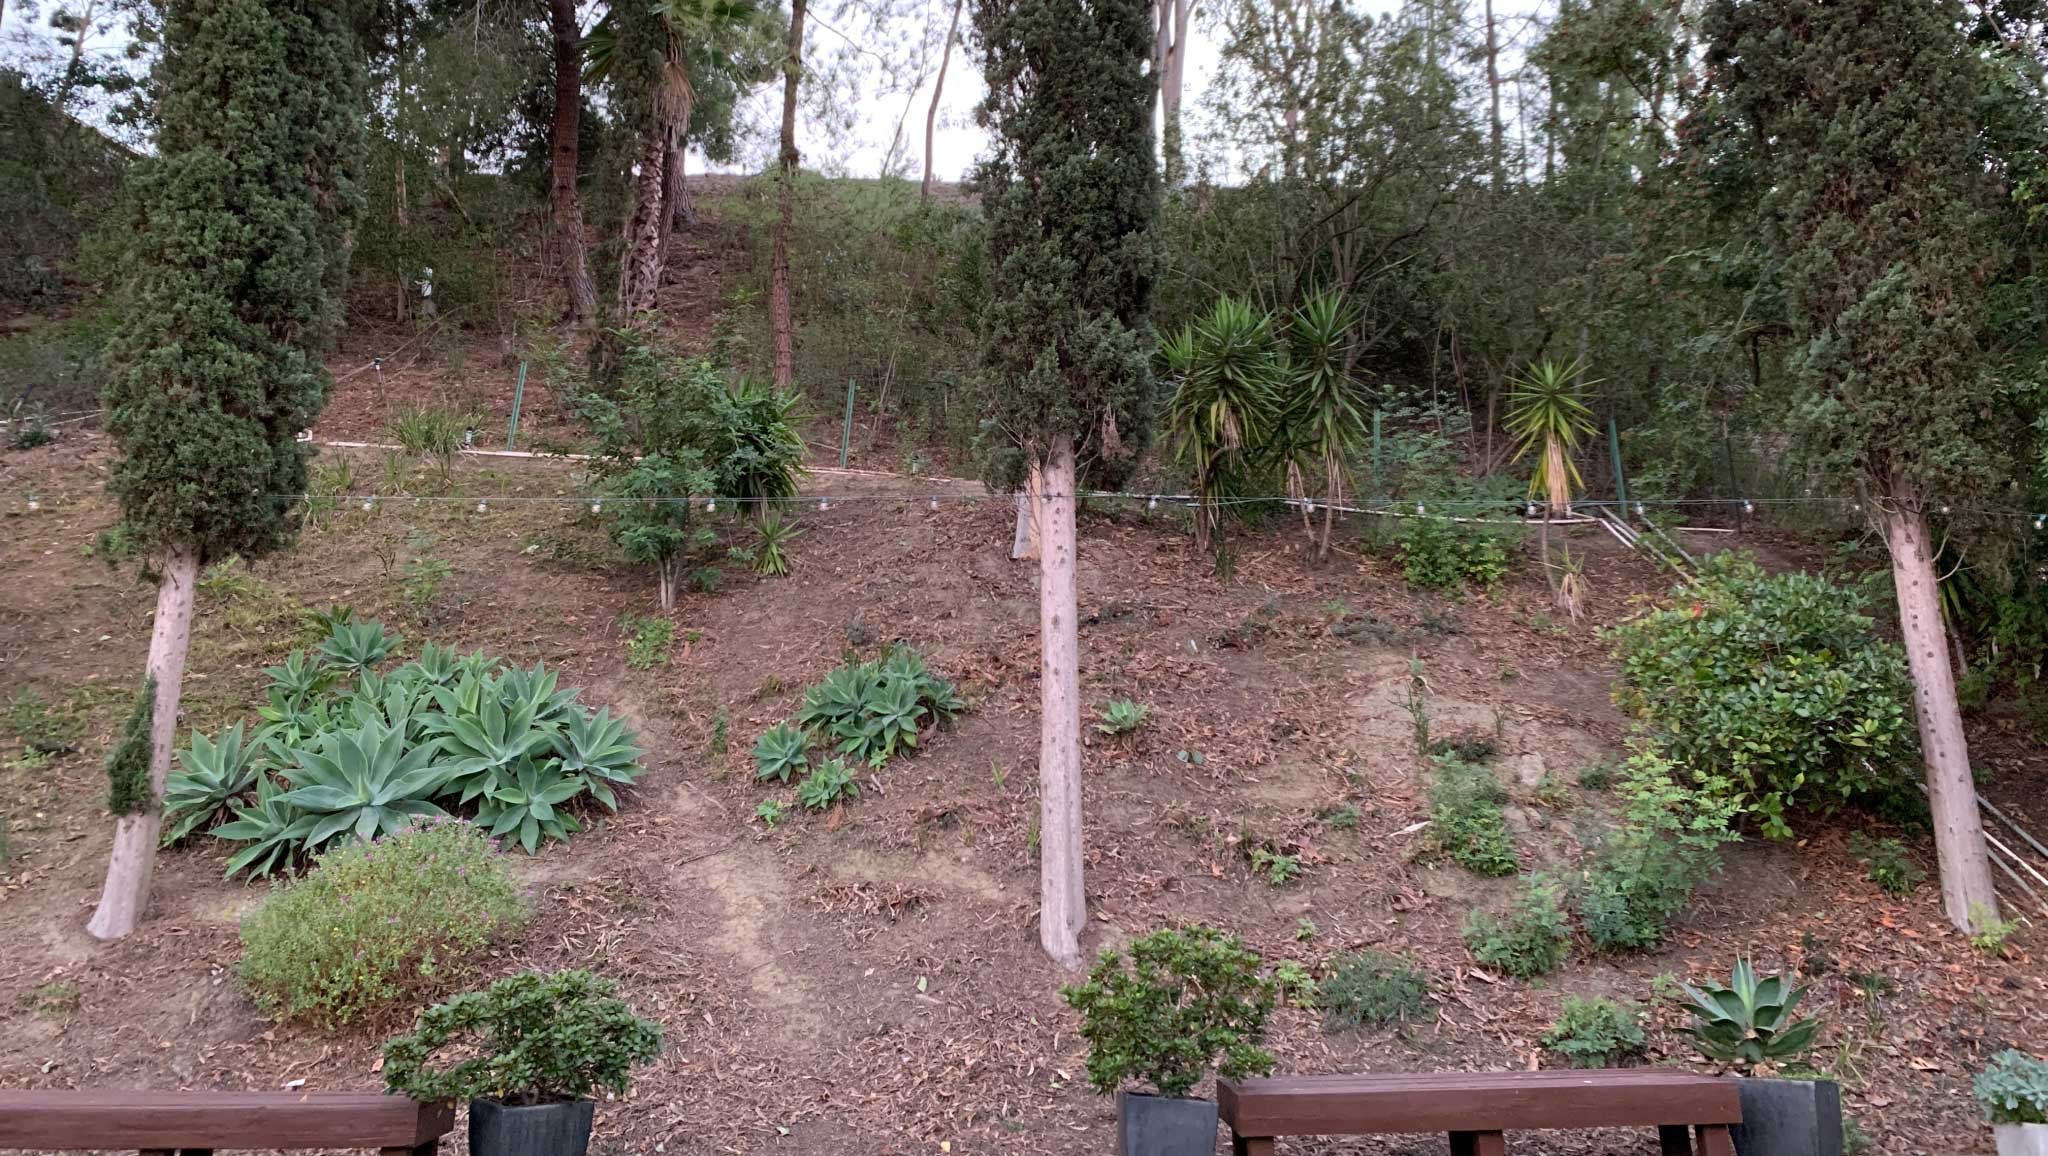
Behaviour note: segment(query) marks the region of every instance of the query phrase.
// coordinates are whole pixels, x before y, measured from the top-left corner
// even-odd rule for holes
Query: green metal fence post
[[[528,362],[522,359],[519,366],[509,421],[506,448],[510,450],[516,448],[516,436],[523,399],[523,393],[528,371]]]
[[[851,433],[852,428],[857,380],[849,377],[843,424],[839,461],[840,468],[844,468],[848,465]]]
[[[1616,420],[1611,415],[1608,422],[1608,433],[1612,465],[1615,481],[1615,489],[1618,506],[1617,514],[1621,519],[1626,520],[1628,508],[1628,502],[1619,444]]]

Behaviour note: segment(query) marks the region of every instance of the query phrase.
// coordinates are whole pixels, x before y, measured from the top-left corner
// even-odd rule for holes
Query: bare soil
[[[766,581],[729,566],[719,592],[684,597],[672,661],[648,673],[627,668],[620,616],[653,612],[652,578],[615,561],[572,462],[470,458],[445,487],[414,468],[405,498],[331,511],[290,553],[202,597],[184,721],[208,731],[252,712],[263,667],[299,644],[300,609],[342,602],[424,639],[550,664],[590,702],[626,712],[649,752],[642,785],[583,836],[522,861],[539,917],[488,969],[584,966],[618,977],[637,1008],[666,1025],[667,1053],[597,1117],[600,1152],[867,1154],[1108,1151],[1113,1109],[1082,1082],[1085,1049],[1033,929],[1037,660],[1035,568],[1008,560],[1011,507],[971,486],[819,471],[810,478],[790,577]],[[1663,951],[1599,958],[1582,944],[1562,972],[1530,983],[1476,969],[1458,938],[1468,908],[1502,903],[1514,888],[1431,860],[1415,825],[1427,811],[1409,707],[1413,659],[1421,663],[1434,733],[1492,737],[1526,868],[1567,865],[1613,808],[1606,794],[1572,786],[1563,805],[1533,789],[1619,755],[1628,725],[1607,698],[1611,670],[1594,629],[1668,584],[1645,560],[1589,535],[1572,540],[1593,590],[1588,624],[1561,623],[1529,564],[1497,592],[1454,600],[1414,594],[1385,559],[1348,548],[1321,569],[1306,562],[1298,528],[1279,524],[1246,535],[1231,582],[1213,578],[1170,512],[1112,505],[1084,513],[1080,548],[1084,701],[1129,697],[1152,707],[1147,725],[1129,737],[1088,736],[1086,786],[1090,950],[1183,921],[1226,926],[1269,957],[1310,966],[1368,946],[1412,957],[1431,979],[1434,1021],[1404,1029],[1327,1033],[1315,1011],[1282,1009],[1271,1039],[1283,1072],[1520,1068],[1557,1063],[1538,1044],[1565,994],[1602,993],[1655,1004],[1650,1063],[1694,1063],[1652,981],[1723,974],[1739,953],[1816,976],[1809,1005],[1830,1023],[1815,1058],[1844,1078],[1847,1108],[1882,1153],[1990,1151],[1967,1084],[1995,1050],[2048,1038],[2048,978],[2034,929],[1992,959],[1946,928],[1931,885],[1900,901],[1881,894],[1842,846],[1857,818],[1806,818],[1798,846],[1744,842]],[[203,837],[160,858],[150,919],[130,941],[100,945],[83,931],[111,839],[100,765],[146,650],[153,590],[89,554],[116,512],[102,491],[108,446],[89,432],[0,460],[0,703],[30,688],[80,722],[75,748],[40,763],[8,740],[0,791],[12,856],[0,865],[0,1084],[19,1087],[376,1088],[379,1036],[324,1036],[265,1022],[239,988],[237,922],[267,888],[222,878],[224,850]],[[763,797],[746,751],[844,656],[902,640],[962,685],[970,711],[863,784],[857,803],[767,830],[750,817]],[[396,397],[482,404],[502,423],[506,386],[492,350],[444,364],[347,376],[317,433],[325,440],[370,440]],[[2048,758],[1996,719],[1972,735],[1998,798],[2038,832],[2048,828]],[[1555,1132],[1518,1139],[1518,1151],[1558,1153],[1654,1152],[1654,1135]],[[452,578],[418,621],[401,606],[403,561],[425,554],[451,563]],[[1439,1136],[1293,1144],[1299,1152],[1441,1153]],[[1264,841],[1298,853],[1307,870],[1284,887],[1251,872],[1246,851]],[[561,409],[529,380],[526,411],[569,434]],[[380,450],[326,450],[368,480],[384,469]],[[364,335],[335,359],[338,375],[362,362]],[[1317,818],[1346,804],[1360,813],[1353,830]]]

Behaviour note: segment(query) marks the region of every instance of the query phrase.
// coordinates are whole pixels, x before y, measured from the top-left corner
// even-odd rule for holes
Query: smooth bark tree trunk
[[[150,734],[151,802],[140,812],[118,817],[102,895],[86,929],[101,941],[123,938],[135,930],[147,905],[161,826],[161,801],[171,764],[177,728],[182,676],[189,646],[199,564],[196,551],[174,547],[164,560],[146,670],[155,687]]]
[[[596,297],[588,263],[582,206],[578,186],[582,61],[582,43],[576,0],[550,0],[550,16],[554,55],[554,112],[551,124],[552,207],[566,300],[566,314],[569,321],[584,324],[596,315]]]
[[[1931,538],[1918,495],[1908,487],[1897,487],[1880,506],[1879,520],[1890,552],[1902,636],[1914,685],[1914,697],[1934,830],[1945,913],[1954,926],[1969,934],[1998,918],[1999,910],[1946,642]]]
[[[964,0],[955,0],[945,43],[926,120],[923,176],[920,191],[921,200],[929,200],[933,181],[933,171],[936,120],[950,61],[950,54],[956,37]]]
[[[1498,66],[1498,39],[1493,0],[1485,0],[1485,33],[1486,71],[1490,102],[1490,133],[1492,180],[1495,191],[1499,191],[1505,183],[1504,144],[1504,127],[1501,115],[1501,82]]]
[[[1154,0],[1155,39],[1152,60],[1154,78],[1159,87],[1157,99],[1160,112],[1161,152],[1165,178],[1169,186],[1178,185],[1184,173],[1180,116],[1185,67],[1187,32],[1194,0]]]
[[[1075,499],[1076,472],[1072,438],[1061,434],[1050,440],[1037,502],[1040,512],[1041,727],[1040,786],[1041,946],[1054,961],[1071,970],[1081,966],[1079,934],[1086,921],[1082,840],[1080,709],[1079,703]]]
[[[666,207],[663,199],[667,157],[667,137],[665,125],[658,120],[646,129],[639,157],[633,208],[627,219],[625,231],[626,250],[621,259],[618,305],[619,322],[629,324],[638,314],[655,309],[666,236]]]
[[[770,296],[771,323],[774,348],[773,382],[778,388],[789,389],[794,379],[793,330],[789,258],[789,238],[794,222],[794,185],[800,160],[796,139],[796,118],[802,70],[802,50],[807,0],[792,0],[790,24],[784,66],[784,90],[777,189],[778,211],[773,241]]]

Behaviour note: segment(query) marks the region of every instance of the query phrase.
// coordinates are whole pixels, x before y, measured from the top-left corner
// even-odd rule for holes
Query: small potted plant
[[[594,1113],[593,1091],[602,1088],[620,1095],[627,1093],[632,1067],[654,1060],[661,1048],[660,1025],[638,1017],[616,995],[615,983],[582,970],[549,974],[527,973],[504,978],[483,991],[462,994],[423,1013],[418,1031],[386,1042],[384,1072],[388,1089],[420,1101],[470,1100],[469,1149],[471,1156],[585,1156]],[[444,1048],[470,1057],[443,1068],[434,1066]]]
[[[1258,1046],[1277,998],[1272,982],[1261,974],[1261,957],[1218,929],[1197,926],[1156,932],[1131,943],[1128,953],[1104,952],[1085,983],[1063,989],[1063,998],[1083,1016],[1082,1036],[1089,1041],[1088,1080],[1097,1092],[1118,1097],[1117,1156],[1208,1156],[1216,1147],[1217,1107],[1214,1101],[1186,1096],[1211,1069],[1226,1077],[1268,1074],[1275,1058]],[[1156,1095],[1133,1090],[1133,1085],[1149,1085]]]
[[[1973,1090],[1994,1128],[1998,1156],[2048,1156],[2048,1062],[2010,1048],[1998,1054],[1974,1081]]]
[[[1808,989],[1792,986],[1784,976],[1757,977],[1751,960],[1737,959],[1728,986],[1684,987],[1692,1023],[1679,1031],[1691,1037],[1702,1057],[1748,1074],[1737,1080],[1743,1120],[1730,1130],[1737,1156],[1764,1156],[1792,1152],[1837,1156],[1842,1150],[1842,1118],[1838,1083],[1828,1079],[1769,1078],[1767,1073],[1779,1070],[1811,1048],[1823,1026],[1819,1020],[1794,1018],[1793,1012]]]

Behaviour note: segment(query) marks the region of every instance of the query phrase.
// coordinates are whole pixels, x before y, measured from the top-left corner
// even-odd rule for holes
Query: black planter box
[[[470,1156],[586,1156],[595,1107],[591,1099],[524,1106],[508,1106],[495,1100],[477,1099],[470,1102],[468,1149]]]
[[[1175,1098],[1118,1092],[1117,1156],[1212,1156],[1216,1148],[1218,1109],[1214,1100]]]
[[[1737,1156],[1842,1156],[1842,1120],[1839,1087],[1834,1081],[1745,1078],[1737,1079],[1743,1122],[1730,1128]]]

